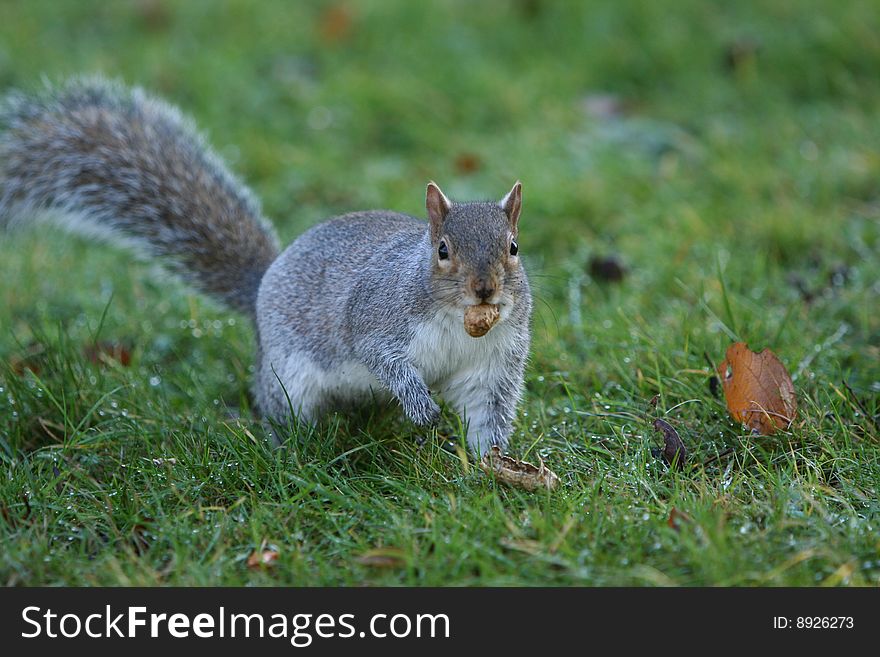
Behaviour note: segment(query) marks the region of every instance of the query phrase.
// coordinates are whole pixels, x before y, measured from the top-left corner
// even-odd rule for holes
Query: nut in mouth
[[[472,337],[476,338],[484,336],[498,321],[500,317],[500,312],[498,304],[491,304],[484,303],[470,306],[466,310],[464,316],[464,326],[467,333]]]

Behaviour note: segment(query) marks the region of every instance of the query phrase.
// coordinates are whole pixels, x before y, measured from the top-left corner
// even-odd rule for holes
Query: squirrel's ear
[[[522,204],[522,185],[520,181],[517,181],[509,192],[499,203],[500,207],[504,210],[507,215],[511,225],[512,232],[516,233]]]
[[[440,237],[440,233],[443,222],[452,205],[448,198],[444,195],[440,188],[434,182],[430,182],[427,187],[426,194],[426,207],[429,220],[432,240],[436,241]]]

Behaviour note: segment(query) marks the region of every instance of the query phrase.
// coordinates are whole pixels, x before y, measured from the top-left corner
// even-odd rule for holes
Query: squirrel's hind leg
[[[265,356],[261,360],[255,384],[255,394],[260,411],[265,417],[280,421],[284,421],[293,416],[302,421],[313,424],[320,419],[327,403],[327,396],[325,387],[321,385],[322,376],[306,357],[300,357],[296,354],[290,354],[285,358],[279,360],[277,364]]]

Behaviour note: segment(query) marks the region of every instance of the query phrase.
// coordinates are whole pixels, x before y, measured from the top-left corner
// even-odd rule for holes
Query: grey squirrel
[[[451,202],[433,182],[426,189],[427,222],[392,211],[355,212],[330,219],[306,231],[283,251],[252,193],[236,179],[178,110],[142,91],[103,80],[82,78],[33,94],[11,92],[0,105],[0,225],[24,224],[45,216],[68,230],[116,242],[158,258],[190,285],[254,319],[259,346],[254,398],[261,414],[284,419],[291,412],[312,423],[333,410],[384,398],[397,398],[408,418],[418,425],[434,425],[441,411],[431,395],[434,390],[467,420],[467,446],[478,457],[495,444],[506,448],[521,392],[530,336],[531,294],[516,242],[522,199],[519,181],[499,202]],[[483,338],[467,335],[462,322],[467,307],[482,303],[497,304],[501,319]]]

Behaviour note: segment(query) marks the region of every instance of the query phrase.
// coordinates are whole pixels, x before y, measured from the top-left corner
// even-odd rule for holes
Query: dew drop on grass
[[[158,376],[153,376],[149,378],[149,382],[150,386],[155,387],[159,386],[161,382],[161,378]]]

